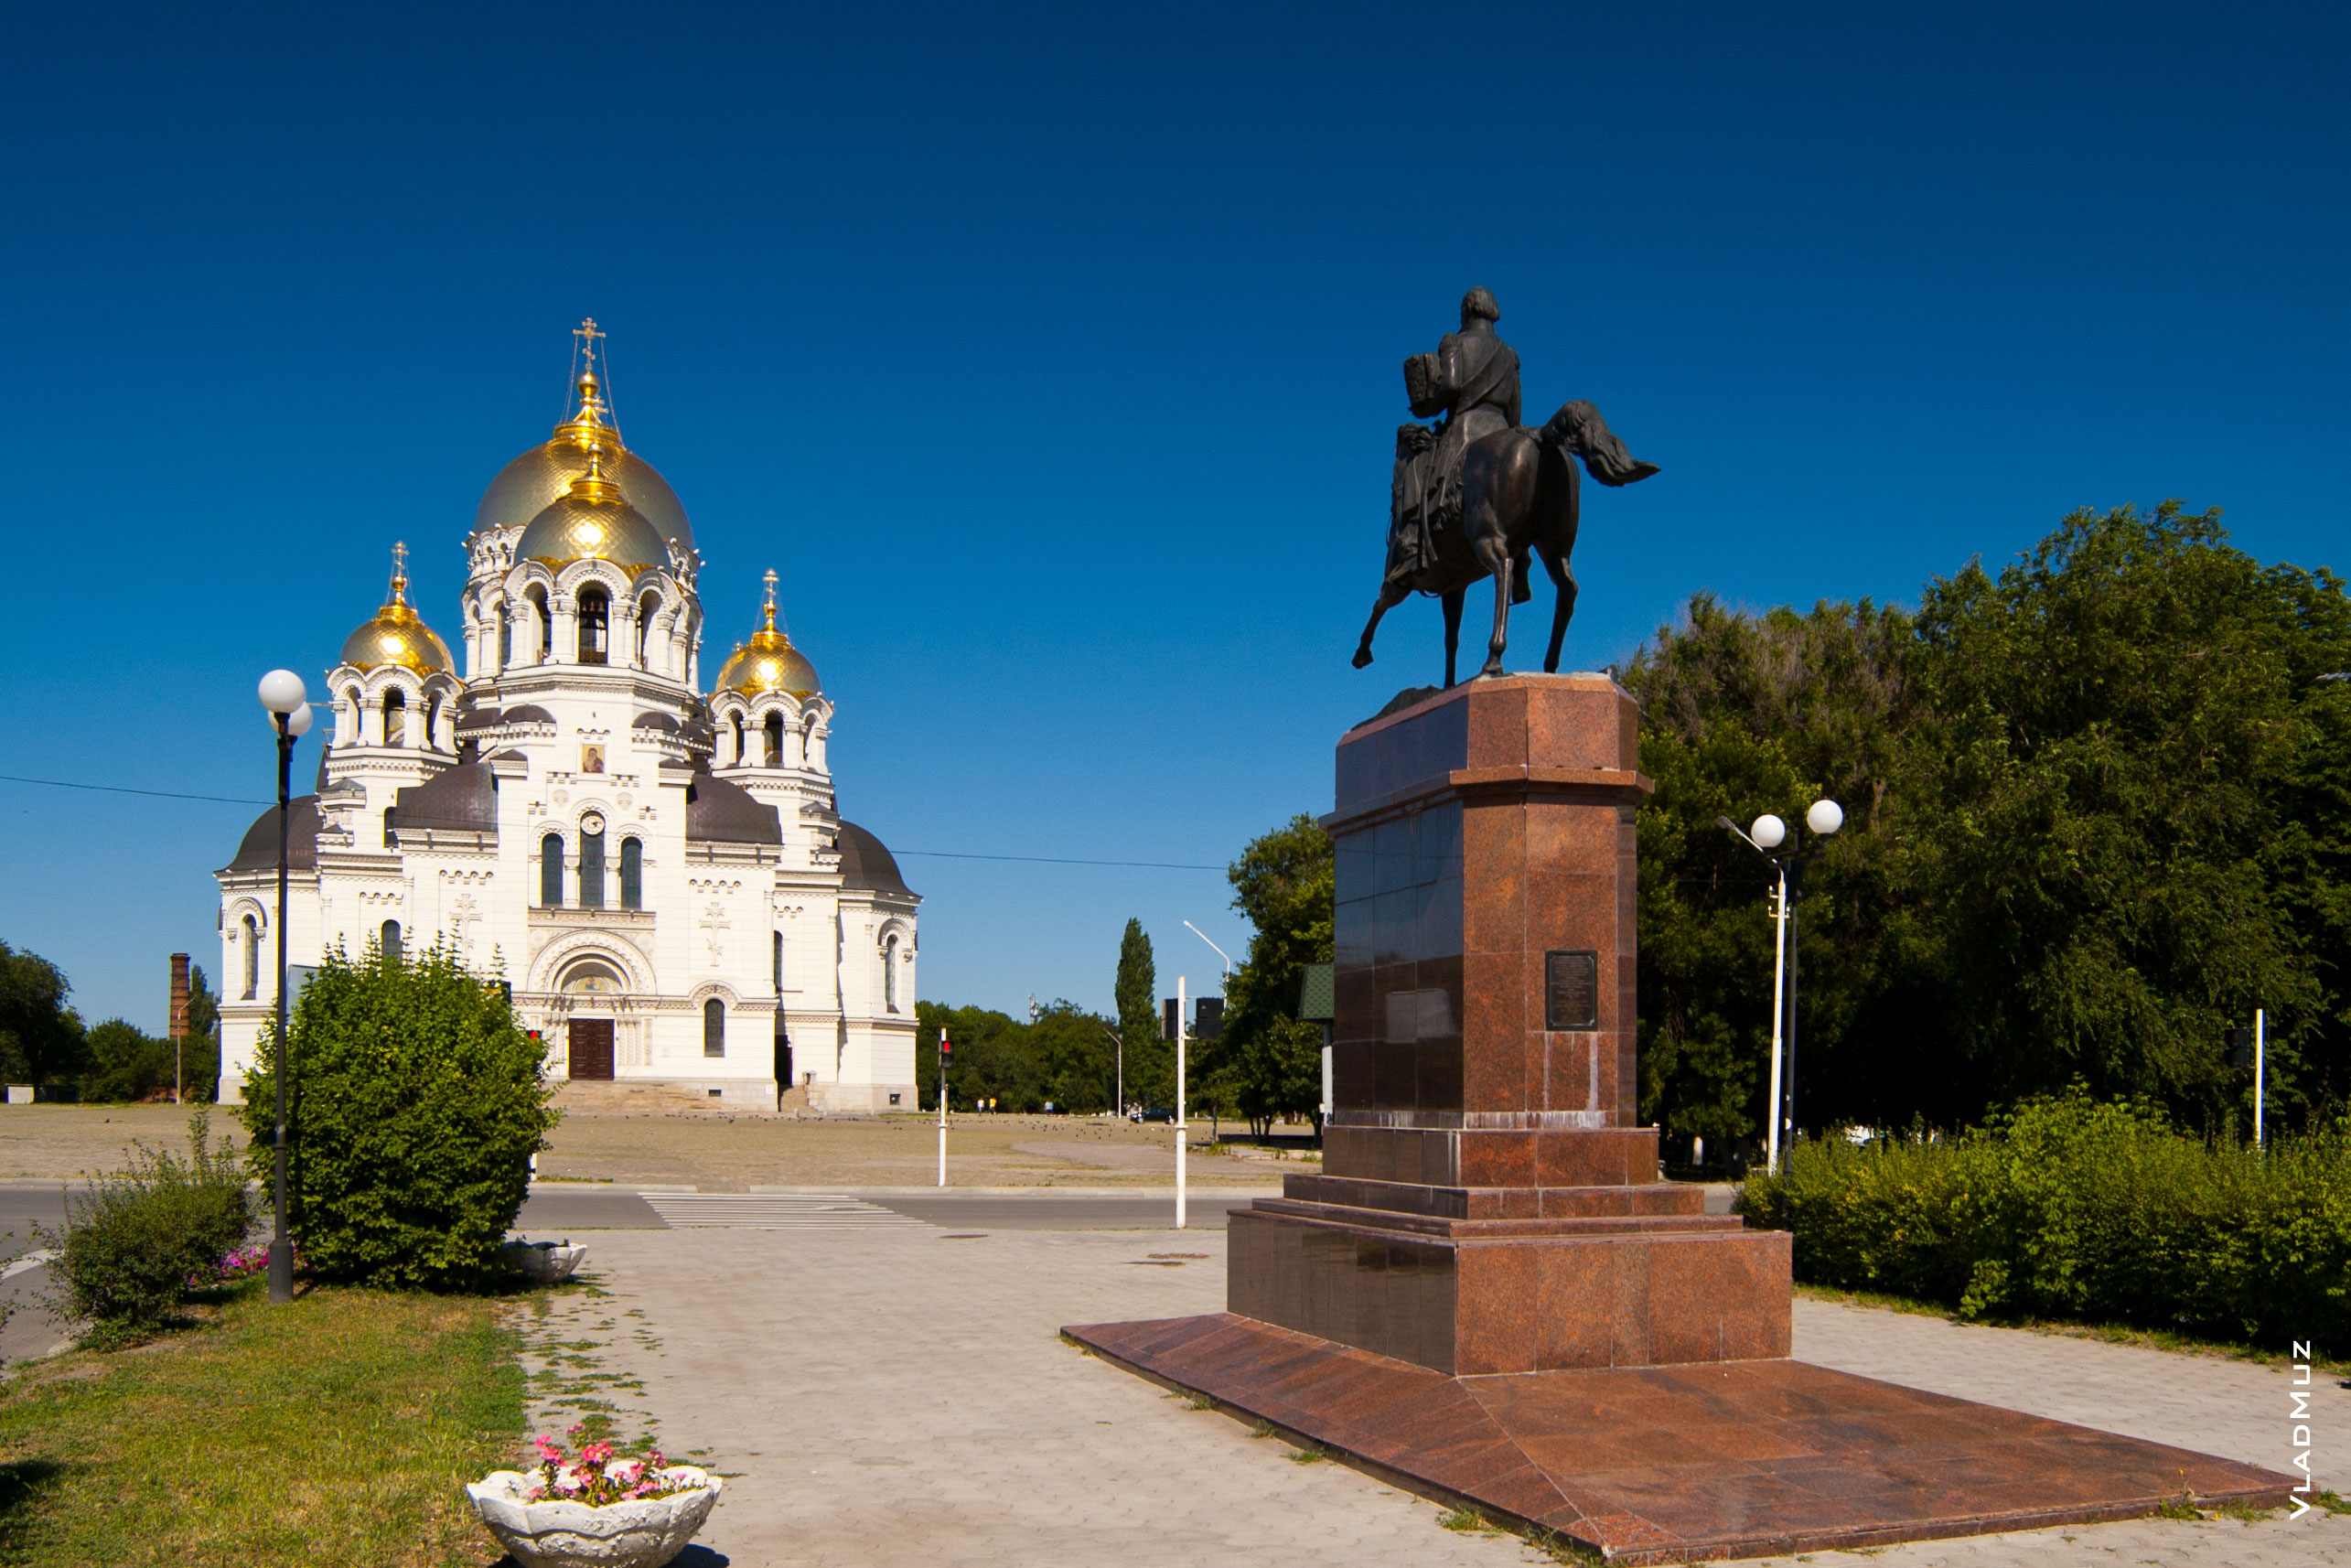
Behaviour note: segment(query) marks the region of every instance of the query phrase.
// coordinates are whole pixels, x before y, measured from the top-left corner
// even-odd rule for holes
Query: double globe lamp
[[[289,1303],[293,1296],[293,1251],[288,1231],[287,1176],[287,907],[291,758],[295,741],[310,728],[314,718],[302,679],[291,671],[278,668],[263,676],[257,691],[261,703],[272,715],[277,740],[278,768],[277,789],[278,850],[277,855],[275,1033],[273,1071],[275,1091],[273,1208],[274,1230],[269,1250],[268,1294],[271,1303]]]
[[[1787,824],[1776,814],[1760,815],[1745,832],[1724,817],[1717,821],[1771,861],[1778,875],[1778,915],[1776,942],[1773,1028],[1769,1093],[1772,1111],[1767,1141],[1766,1169],[1778,1173],[1781,1147],[1794,1139],[1794,1077],[1797,1033],[1796,907],[1800,897],[1804,866],[1822,841],[1840,832],[1845,816],[1838,802],[1822,798],[1808,808],[1804,822],[1817,841],[1812,848],[1799,848]]]

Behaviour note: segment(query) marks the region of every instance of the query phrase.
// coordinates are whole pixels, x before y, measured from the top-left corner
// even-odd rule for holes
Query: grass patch
[[[1438,1522],[1442,1528],[1451,1531],[1487,1534],[1501,1532],[1501,1528],[1475,1509],[1456,1508],[1441,1516]]]
[[[2156,1509],[2156,1516],[2167,1520],[2188,1521],[2200,1520],[2203,1516],[2202,1511],[2196,1505],[2193,1494],[2184,1493],[2180,1498],[2168,1500]]]
[[[129,1568],[235,1568],[284,1562],[416,1566],[485,1563],[493,1549],[463,1501],[461,1484],[514,1458],[522,1433],[523,1387],[514,1335],[498,1301],[323,1287],[273,1310],[258,1279],[228,1296],[200,1326],[124,1355],[79,1351],[29,1368],[0,1392],[0,1562],[37,1568],[105,1563]]]

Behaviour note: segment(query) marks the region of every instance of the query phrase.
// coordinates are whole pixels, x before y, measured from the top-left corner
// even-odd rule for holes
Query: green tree
[[[1921,668],[1936,718],[1916,741],[1914,888],[1942,926],[1949,978],[1948,1047],[1993,1103],[2055,1090],[2079,1077],[2096,1095],[2147,1094],[2206,1128],[2249,1112],[2249,1082],[2225,1059],[2222,1031],[2268,1009],[2272,1106],[2311,1108],[2344,1094],[2346,855],[2351,832],[2341,779],[2346,699],[2329,674],[2351,667],[2351,607],[2332,574],[2261,564],[2228,545],[2217,511],[2192,514],[2169,502],[2154,510],[2080,511],[1995,579],[1976,564],[1929,585],[1920,615]]]
[[[467,970],[450,948],[439,943],[403,957],[370,947],[355,961],[339,950],[328,952],[295,1003],[289,1033],[289,1222],[310,1266],[327,1277],[389,1286],[467,1287],[495,1276],[499,1251],[528,1193],[531,1159],[557,1119],[542,1073],[545,1046],[521,1030],[499,985]],[[246,1076],[242,1112],[253,1173],[265,1180],[271,1165],[274,1115],[274,1037],[265,1033],[257,1068]]]
[[[216,1101],[220,1070],[219,1002],[200,964],[190,965],[188,1032],[181,1043],[180,1071],[186,1099],[194,1103]]]
[[[939,1041],[942,1029],[952,1042],[950,1091],[952,1108],[968,1108],[978,1100],[993,1099],[1002,1112],[1036,1112],[1049,1102],[1057,1110],[1084,1112],[1108,1109],[1111,1097],[1111,1047],[1104,1034],[1106,1021],[1064,1000],[1042,1008],[1034,1022],[1023,1022],[992,1009],[918,1002],[917,1058],[920,1107],[937,1111]]]
[[[1255,927],[1246,958],[1227,982],[1223,1038],[1208,1055],[1207,1079],[1261,1134],[1278,1115],[1304,1113],[1320,1121],[1321,1026],[1296,1019],[1304,966],[1333,960],[1335,866],[1332,842],[1311,817],[1302,814],[1251,842],[1227,872],[1236,894],[1233,903]]]
[[[158,1089],[169,1090],[174,1069],[172,1042],[149,1036],[118,1017],[91,1027],[86,1037],[91,1063],[81,1077],[81,1098],[86,1101],[127,1102],[139,1101]]]
[[[1152,944],[1137,918],[1130,918],[1122,934],[1114,986],[1119,1034],[1124,1045],[1124,1084],[1127,1101],[1156,1108],[1173,1105],[1173,1062],[1171,1047],[1161,1039],[1162,1015],[1156,991],[1155,965]]]
[[[45,1092],[72,1093],[88,1061],[82,1024],[65,1000],[70,988],[63,972],[48,961],[0,940],[0,1079],[8,1083],[38,1085]]]

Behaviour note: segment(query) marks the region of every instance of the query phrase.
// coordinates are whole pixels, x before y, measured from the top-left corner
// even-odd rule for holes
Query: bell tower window
[[[896,936],[893,935],[886,940],[883,950],[884,981],[884,996],[886,1006],[889,1012],[896,1013],[900,1011],[898,996],[898,943]]]
[[[642,908],[642,844],[640,840],[632,837],[624,840],[621,846],[619,870],[621,908],[634,910]]]
[[[582,908],[601,908],[605,907],[606,843],[604,832],[600,826],[593,831],[583,831],[580,841],[581,846],[579,860],[579,904]]]
[[[262,935],[255,918],[247,914],[242,923],[244,975],[242,999],[252,1000],[257,998],[261,966]]]
[[[577,661],[584,664],[606,664],[608,660],[608,641],[610,606],[608,595],[602,587],[592,585],[582,589],[577,601]]]
[[[770,713],[766,719],[764,728],[765,748],[765,765],[771,768],[781,767],[783,749],[783,721],[780,714]]]
[[[404,694],[397,688],[385,692],[382,706],[383,746],[403,746],[405,743],[405,722],[406,707]]]

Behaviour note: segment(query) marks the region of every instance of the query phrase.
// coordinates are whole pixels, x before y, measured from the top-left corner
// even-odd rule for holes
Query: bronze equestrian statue
[[[1372,663],[1372,640],[1383,615],[1414,590],[1441,597],[1444,616],[1445,685],[1455,684],[1459,628],[1465,589],[1486,575],[1496,579],[1494,624],[1483,675],[1501,675],[1510,606],[1529,600],[1531,561],[1539,557],[1556,587],[1557,600],[1543,670],[1555,672],[1578,589],[1569,564],[1579,525],[1578,457],[1594,479],[1615,488],[1657,474],[1657,466],[1635,460],[1589,402],[1570,401],[1540,429],[1521,426],[1519,359],[1493,330],[1500,310],[1490,292],[1478,286],[1463,297],[1460,332],[1444,336],[1436,352],[1406,360],[1404,372],[1410,409],[1416,419],[1438,417],[1438,424],[1400,425],[1393,472],[1388,561],[1382,585],[1351,662],[1358,669]]]

